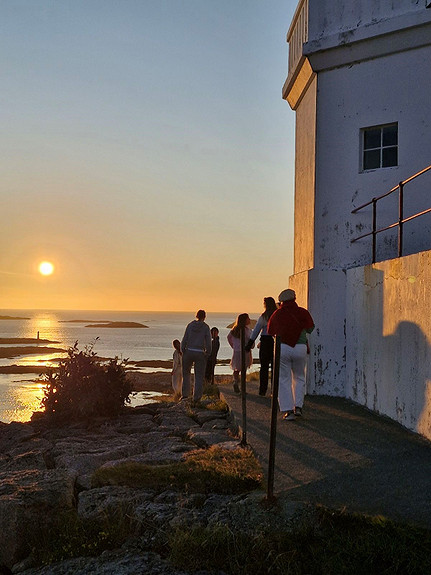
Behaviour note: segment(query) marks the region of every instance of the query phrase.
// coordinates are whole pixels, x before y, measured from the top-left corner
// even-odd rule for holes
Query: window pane
[[[398,166],[397,165],[398,162],[397,157],[397,151],[398,151],[397,147],[391,147],[389,148],[384,148],[382,154],[382,167]]]
[[[398,128],[397,124],[392,126],[388,126],[383,128],[383,146],[393,146],[398,144]]]
[[[380,167],[380,150],[371,150],[369,151],[365,151],[364,154],[364,167],[363,165],[364,170],[374,169]]]
[[[376,129],[364,130],[364,150],[372,148],[377,148],[381,146],[381,128]]]

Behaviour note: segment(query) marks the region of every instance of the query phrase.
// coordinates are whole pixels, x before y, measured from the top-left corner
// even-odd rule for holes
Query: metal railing
[[[403,253],[403,225],[408,222],[418,217],[431,212],[431,207],[408,217],[404,218],[404,189],[405,185],[427,172],[431,169],[431,165],[396,185],[390,190],[381,196],[374,198],[368,202],[354,209],[351,213],[354,214],[372,204],[372,231],[361,235],[351,240],[351,244],[371,235],[372,235],[372,263],[376,263],[377,234],[398,227],[398,257],[402,257]],[[397,191],[399,189],[398,206],[398,220],[395,222],[385,227],[377,229],[377,202]]]

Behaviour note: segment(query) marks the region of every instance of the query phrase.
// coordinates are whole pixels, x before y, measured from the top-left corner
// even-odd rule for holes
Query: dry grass
[[[254,490],[262,487],[263,473],[260,465],[250,449],[227,450],[214,446],[206,450],[196,450],[186,455],[183,461],[165,465],[148,465],[135,462],[129,462],[111,467],[100,468],[92,475],[92,487],[99,487],[107,485],[118,485],[136,488],[149,488],[161,491],[168,489],[183,490],[187,492],[232,494]]]

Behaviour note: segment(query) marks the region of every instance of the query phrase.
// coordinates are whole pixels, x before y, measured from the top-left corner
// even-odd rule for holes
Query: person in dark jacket
[[[194,372],[195,380],[193,394],[193,400],[196,402],[200,400],[202,396],[205,371],[207,358],[211,353],[211,339],[210,328],[205,322],[206,314],[204,310],[199,310],[196,315],[196,319],[188,324],[181,342],[181,350],[183,354],[183,359],[182,366],[183,370],[182,399],[188,398],[191,391],[191,368],[194,367]]]
[[[211,353],[207,360],[205,378],[210,383],[214,384],[214,372],[217,359],[218,352],[220,347],[219,332],[218,327],[213,327],[210,331],[212,340]]]
[[[280,411],[284,411],[283,420],[295,420],[295,415],[301,417],[305,392],[305,379],[307,348],[307,335],[314,330],[314,322],[309,312],[304,308],[299,307],[296,302],[296,295],[293,289],[285,289],[278,295],[281,306],[270,318],[267,326],[268,334],[280,337],[281,341],[279,378],[279,403]]]
[[[259,318],[253,330],[249,341],[246,346],[246,351],[251,350],[257,337],[261,334],[260,338],[260,342],[258,346],[259,350],[260,370],[259,378],[260,382],[259,389],[259,395],[265,396],[268,388],[269,371],[270,365],[272,371],[273,361],[273,355],[274,341],[272,336],[268,335],[267,326],[269,319],[273,313],[278,309],[274,298],[270,297],[264,297],[264,306],[265,310]]]

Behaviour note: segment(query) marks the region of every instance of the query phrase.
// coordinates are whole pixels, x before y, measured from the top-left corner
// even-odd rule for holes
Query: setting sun
[[[39,272],[43,275],[48,276],[46,275],[51,275],[54,271],[54,265],[50,262],[44,261],[39,264]]]

